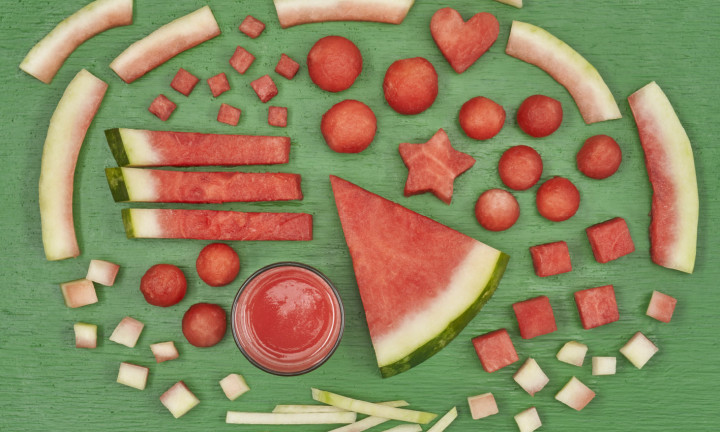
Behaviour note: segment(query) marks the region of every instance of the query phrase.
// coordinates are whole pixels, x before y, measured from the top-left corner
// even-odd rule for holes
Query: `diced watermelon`
[[[294,78],[298,71],[300,66],[297,62],[285,54],[283,53],[280,58],[274,71],[289,80]]]
[[[472,339],[475,350],[485,371],[490,373],[505,367],[519,360],[518,356],[511,339],[506,329],[500,329],[476,337]]]
[[[76,348],[80,348],[93,349],[97,347],[97,325],[82,322],[74,323],[75,344]]]
[[[268,110],[268,123],[270,126],[281,127],[287,127],[287,121],[288,111],[287,107],[270,106]]]
[[[529,247],[532,258],[534,269],[537,276],[544,277],[570,272],[572,269],[572,265],[568,247],[566,241],[559,241]]]
[[[599,263],[606,263],[626,255],[632,253],[635,249],[627,224],[623,218],[617,217],[589,227],[585,230],[595,258]]]
[[[303,198],[301,187],[301,178],[300,174],[280,173],[211,172],[197,172],[143,169],[123,167],[119,168],[106,168],[106,176],[115,202],[161,202],[184,203],[209,203],[299,200]]]
[[[128,238],[164,238],[218,240],[282,240],[303,241],[312,239],[312,215],[304,213],[249,213],[230,211],[163,209],[122,209],[122,217]]]
[[[176,108],[176,104],[170,100],[162,94],[160,94],[155,98],[151,104],[148,109],[151,113],[160,119],[160,120],[165,121],[169,118]]]
[[[556,394],[555,399],[578,411],[582,410],[595,396],[595,392],[593,391],[578,379],[573,376],[560,391]]]
[[[646,312],[647,315],[662,322],[669,323],[671,320],[677,301],[675,298],[658,291],[653,291],[651,299]]]
[[[659,351],[659,348],[641,332],[636,332],[631,339],[619,350],[633,365],[639,369],[642,369],[647,362]]]
[[[120,267],[119,265],[107,261],[94,259],[90,261],[86,279],[99,283],[106,286],[112,286],[114,282]]]
[[[236,126],[239,122],[242,113],[241,109],[225,103],[222,103],[218,111],[217,121],[233,126]]]
[[[517,8],[522,8],[523,4],[523,0],[495,0],[501,3],[513,6]]]
[[[106,130],[105,134],[112,153],[119,166],[189,166],[282,164],[289,162],[290,138],[281,136],[223,135],[192,132],[156,131],[119,128]]]
[[[508,256],[474,239],[332,175],[331,182],[345,238],[349,248],[371,338],[382,375],[386,377],[405,371],[432,356],[449,343],[477,313],[496,288],[507,264]]]
[[[85,306],[91,304],[97,303],[98,300],[93,282],[87,279],[81,279],[73,281],[67,282],[60,284],[61,290],[67,307],[74,308]]]
[[[493,393],[486,393],[467,398],[470,409],[472,418],[475,420],[487,417],[498,413],[499,411]]]
[[[608,285],[587,289],[575,292],[574,296],[582,324],[584,329],[589,329],[611,323],[619,320],[619,313],[613,285]]]
[[[554,332],[557,328],[552,308],[548,296],[540,296],[520,302],[514,303],[513,308],[519,327],[520,334],[523,339],[528,339]]]
[[[130,348],[134,348],[144,328],[144,323],[141,322],[129,316],[125,316],[120,322],[113,331],[113,332],[109,338],[110,341],[126,346]]]
[[[432,36],[443,55],[457,73],[463,73],[493,45],[499,34],[499,24],[494,15],[486,12],[477,13],[465,22],[457,10],[446,7],[435,12],[432,17],[430,27]]]
[[[695,262],[699,211],[699,197],[692,149],[689,139],[670,102],[664,93],[655,82],[651,82],[628,98],[637,125],[641,143],[645,154],[645,163],[653,190],[650,231],[651,257],[656,264],[692,274]]]
[[[278,90],[272,78],[268,75],[265,75],[251,82],[251,86],[257,95],[261,102],[266,103],[278,94]]]
[[[180,381],[176,383],[160,396],[160,401],[170,412],[174,418],[178,418],[184,415],[198,404],[201,401],[191,392],[183,381]]]
[[[239,30],[251,38],[256,38],[263,32],[265,28],[265,24],[261,21],[250,15],[248,15],[239,26]]]
[[[174,89],[187,97],[191,93],[199,81],[199,78],[198,78],[186,70],[182,68],[180,68],[174,77],[170,85]]]
[[[224,72],[207,79],[208,84],[212,93],[214,97],[217,97],[223,93],[231,89],[226,75]]]
[[[243,74],[247,71],[254,61],[256,57],[244,48],[238,45],[233,55],[229,61],[230,64],[238,73]]]
[[[273,0],[280,23],[283,28],[309,23],[333,21],[369,21],[396,24],[401,24],[415,0],[328,0],[318,1],[296,0]]]

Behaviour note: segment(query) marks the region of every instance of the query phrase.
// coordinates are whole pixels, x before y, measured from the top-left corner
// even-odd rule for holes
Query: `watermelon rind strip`
[[[504,273],[510,258],[507,254],[500,252],[492,274],[489,279],[485,287],[475,301],[460,315],[454,320],[440,333],[406,356],[390,364],[379,366],[382,377],[387,378],[406,371],[428,359],[438,352],[453,340],[467,325],[477,314],[494,293]]]
[[[106,168],[105,171],[107,179],[113,198],[115,202],[125,202],[130,201],[130,197],[128,191],[125,181],[122,168]]]
[[[121,212],[123,224],[126,232],[126,236],[129,240],[137,237],[135,232],[131,209],[122,209]]]
[[[105,135],[112,154],[114,158],[119,166],[126,166],[130,164],[128,156],[126,152],[121,132],[119,128],[115,128],[111,129],[105,130]]]

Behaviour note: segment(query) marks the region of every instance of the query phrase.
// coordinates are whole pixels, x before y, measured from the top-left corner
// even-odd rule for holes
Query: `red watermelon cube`
[[[509,365],[519,360],[517,353],[506,329],[500,329],[473,338],[472,342],[484,370],[490,373]]]
[[[160,93],[153,101],[149,107],[148,110],[153,114],[163,121],[166,121],[174,111],[176,108],[176,104],[171,101],[166,97]]]
[[[572,270],[572,266],[568,247],[565,241],[556,242],[543,244],[529,247],[536,275],[540,277],[545,277],[569,272]]]
[[[171,87],[182,94],[188,96],[193,90],[196,85],[199,81],[199,78],[198,78],[186,70],[182,68],[180,68],[171,82]]]
[[[250,15],[248,15],[243,21],[239,27],[240,31],[253,39],[258,37],[265,29],[265,24],[261,21],[257,19]]]
[[[288,111],[286,107],[270,106],[268,112],[268,123],[270,126],[283,127],[287,127],[287,119]]]
[[[608,285],[587,289],[575,292],[574,296],[582,324],[584,329],[589,329],[604,325],[619,320],[619,314],[613,285]]]
[[[675,298],[657,291],[653,291],[652,297],[647,310],[646,314],[651,317],[656,319],[662,322],[669,323],[671,320],[677,301]]]
[[[255,56],[242,47],[238,46],[229,61],[230,65],[240,74],[244,74],[255,60]]]
[[[272,78],[268,75],[264,75],[264,76],[255,80],[251,82],[251,86],[256,93],[260,100],[264,103],[266,103],[278,94],[278,90]]]
[[[211,91],[214,97],[217,97],[223,93],[231,89],[227,77],[225,73],[221,73],[208,79],[207,81]]]
[[[617,217],[592,226],[586,229],[586,233],[591,245],[592,250],[596,260],[601,263],[606,263],[633,252],[635,248],[626,222],[623,218]]]
[[[519,327],[520,334],[523,339],[529,339],[556,331],[557,328],[552,308],[548,296],[540,296],[520,302],[514,303],[513,308]]]
[[[293,78],[297,73],[299,69],[300,65],[290,57],[283,53],[275,68],[275,72],[279,74],[289,80]]]
[[[238,124],[241,115],[241,111],[240,109],[227,104],[223,103],[220,108],[218,113],[217,120],[220,122],[235,126]]]

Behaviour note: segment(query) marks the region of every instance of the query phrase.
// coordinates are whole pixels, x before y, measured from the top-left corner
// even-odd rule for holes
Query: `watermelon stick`
[[[388,421],[389,419],[377,416],[369,416],[359,421],[328,431],[331,432],[361,432]],[[377,405],[380,405],[395,407],[403,407],[409,405],[406,401],[401,400],[397,401],[382,402]],[[329,407],[339,409],[330,405]]]
[[[416,423],[427,424],[435,418],[436,414],[425,412],[387,406],[375,403],[353,399],[348,397],[326,391],[311,388],[312,396],[314,400],[341,408],[359,413],[390,419]]]
[[[326,424],[351,423],[355,421],[357,413],[344,411],[325,413],[275,413],[253,412],[244,412],[228,411],[226,415],[226,423],[231,424],[271,424],[275,425],[294,424]]]
[[[453,407],[430,428],[426,432],[442,432],[456,419],[458,415],[456,407]]]

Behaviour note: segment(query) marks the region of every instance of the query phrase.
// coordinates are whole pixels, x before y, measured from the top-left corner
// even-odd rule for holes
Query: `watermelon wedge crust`
[[[567,89],[573,98],[584,120],[587,124],[614,119],[618,119],[622,117],[618,106],[611,92],[598,72],[589,62],[570,46],[545,30],[532,24],[518,21],[513,21],[506,49],[507,54],[534,65],[542,69]]]
[[[442,349],[468,324],[495,291],[509,260],[507,255],[459,232],[335,176],[330,176],[331,182],[341,223],[350,254],[380,372],[383,377],[393,376],[421,363]]]
[[[111,62],[110,67],[122,80],[129,84],[178,54],[217,36],[221,33],[220,29],[209,6],[205,6],[195,11],[175,20],[159,28],[144,38],[137,41],[131,45]]]
[[[331,21],[367,21],[394,24],[401,24],[415,0],[273,0],[281,27],[286,28],[302,24]]]
[[[20,64],[20,69],[44,83],[49,84],[70,54],[80,45],[97,34],[112,28],[132,24],[133,0],[96,0],[77,11],[62,21],[32,48]]]
[[[645,155],[646,168],[653,189],[650,230],[651,258],[655,263],[668,268],[690,273],[694,270],[699,212],[699,199],[695,167],[691,143],[669,100],[657,83],[651,82],[628,97],[629,102],[638,130],[640,139]]]
[[[303,199],[300,174],[280,173],[211,172],[198,172],[176,171],[119,167],[121,168],[106,168],[106,177],[115,202],[156,202],[179,203],[211,203],[298,200]]]
[[[80,252],[75,233],[73,214],[73,190],[74,174],[80,149],[88,129],[105,95],[107,84],[82,68],[68,85],[51,118],[43,150],[39,183],[39,200],[43,245],[47,260],[60,260],[78,256]]]
[[[119,166],[143,167],[160,166],[215,166],[282,164],[288,163],[291,143],[290,138],[282,136],[265,136],[209,134],[193,132],[157,131],[117,128],[105,131],[106,139],[114,157]]]

